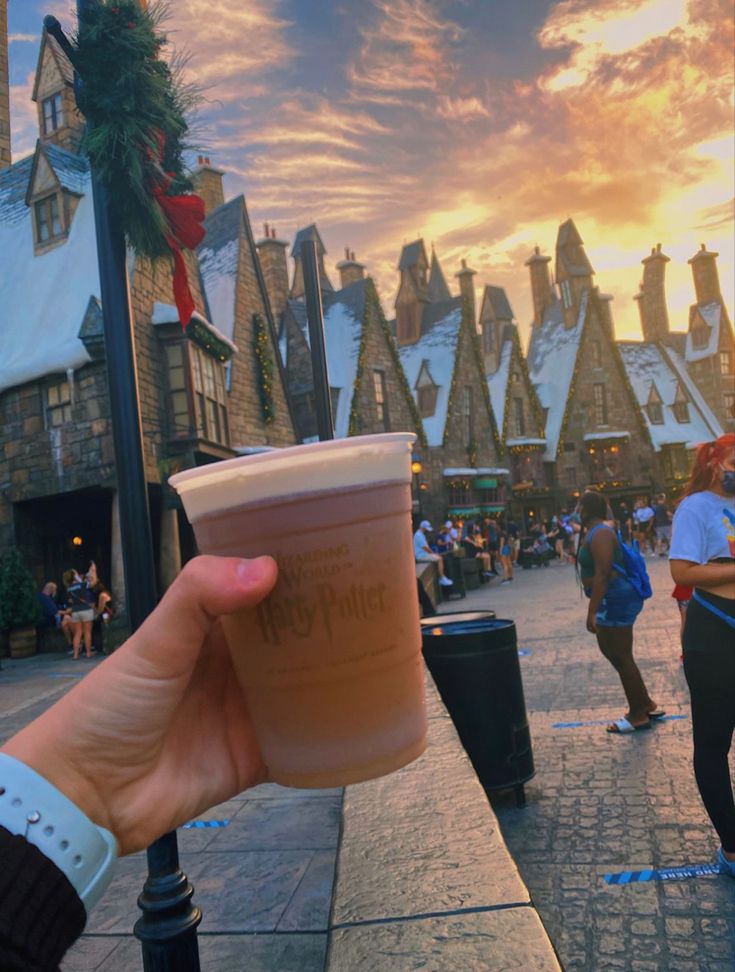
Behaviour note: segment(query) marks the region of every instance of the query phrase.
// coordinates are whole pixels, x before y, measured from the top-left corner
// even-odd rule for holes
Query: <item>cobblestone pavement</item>
[[[656,881],[618,886],[605,884],[604,873],[712,862],[718,843],[700,801],[691,769],[691,731],[687,687],[679,662],[679,626],[666,560],[648,560],[654,593],[635,626],[635,655],[653,698],[669,713],[687,717],[657,724],[652,731],[619,738],[605,733],[603,725],[554,729],[554,723],[614,719],[625,713],[625,700],[616,674],[599,653],[594,637],[585,631],[586,602],[580,598],[571,565],[519,571],[512,584],[500,587],[496,582],[446,606],[451,611],[489,607],[517,622],[519,647],[531,650],[520,658],[537,774],[527,786],[528,807],[518,810],[510,793],[495,794],[492,801],[505,837],[566,972],[625,970],[632,972],[732,972],[735,967],[735,880],[716,875],[681,881]]]

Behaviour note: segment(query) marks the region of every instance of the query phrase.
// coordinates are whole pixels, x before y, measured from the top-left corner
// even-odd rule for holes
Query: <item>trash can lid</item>
[[[469,612],[463,613],[439,615],[421,620],[421,628],[422,638],[449,636],[474,635],[484,632],[514,628],[516,623],[511,619],[499,619],[495,617],[494,612]]]

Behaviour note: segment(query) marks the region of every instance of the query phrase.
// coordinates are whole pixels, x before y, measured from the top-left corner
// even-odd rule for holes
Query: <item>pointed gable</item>
[[[229,201],[212,212],[204,222],[205,238],[197,249],[201,277],[207,308],[207,316],[226,337],[233,341],[235,323],[237,274],[239,262],[244,197],[240,195]]]
[[[543,418],[540,405],[524,358],[517,327],[513,325],[505,325],[497,370],[487,377],[493,412],[498,428],[500,440],[503,444],[512,446],[529,445],[543,447],[545,443]],[[522,403],[520,416],[510,414],[519,398]],[[512,419],[522,419],[523,429],[512,427]]]
[[[447,285],[442,269],[435,252],[432,246],[432,255],[428,286],[428,294],[429,300],[433,302],[451,299],[451,294]]]
[[[572,219],[569,219],[560,226],[558,231],[556,255],[557,256],[556,275],[557,281],[566,276],[592,276],[594,271],[585,252],[582,239]]]

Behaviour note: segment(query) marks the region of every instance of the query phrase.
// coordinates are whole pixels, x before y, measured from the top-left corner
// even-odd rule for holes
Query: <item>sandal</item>
[[[648,712],[649,719],[658,720],[664,718],[666,714],[665,710],[659,708]]]
[[[634,726],[627,718],[623,717],[606,726],[606,732],[613,734],[629,734],[638,731],[651,729],[652,727],[650,720],[640,725]]]

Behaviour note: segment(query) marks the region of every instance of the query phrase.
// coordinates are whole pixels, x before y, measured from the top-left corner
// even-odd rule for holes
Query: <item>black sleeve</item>
[[[55,972],[64,954],[81,934],[86,922],[86,913],[81,901],[68,879],[36,846],[0,827],[0,969],[4,972]]]

